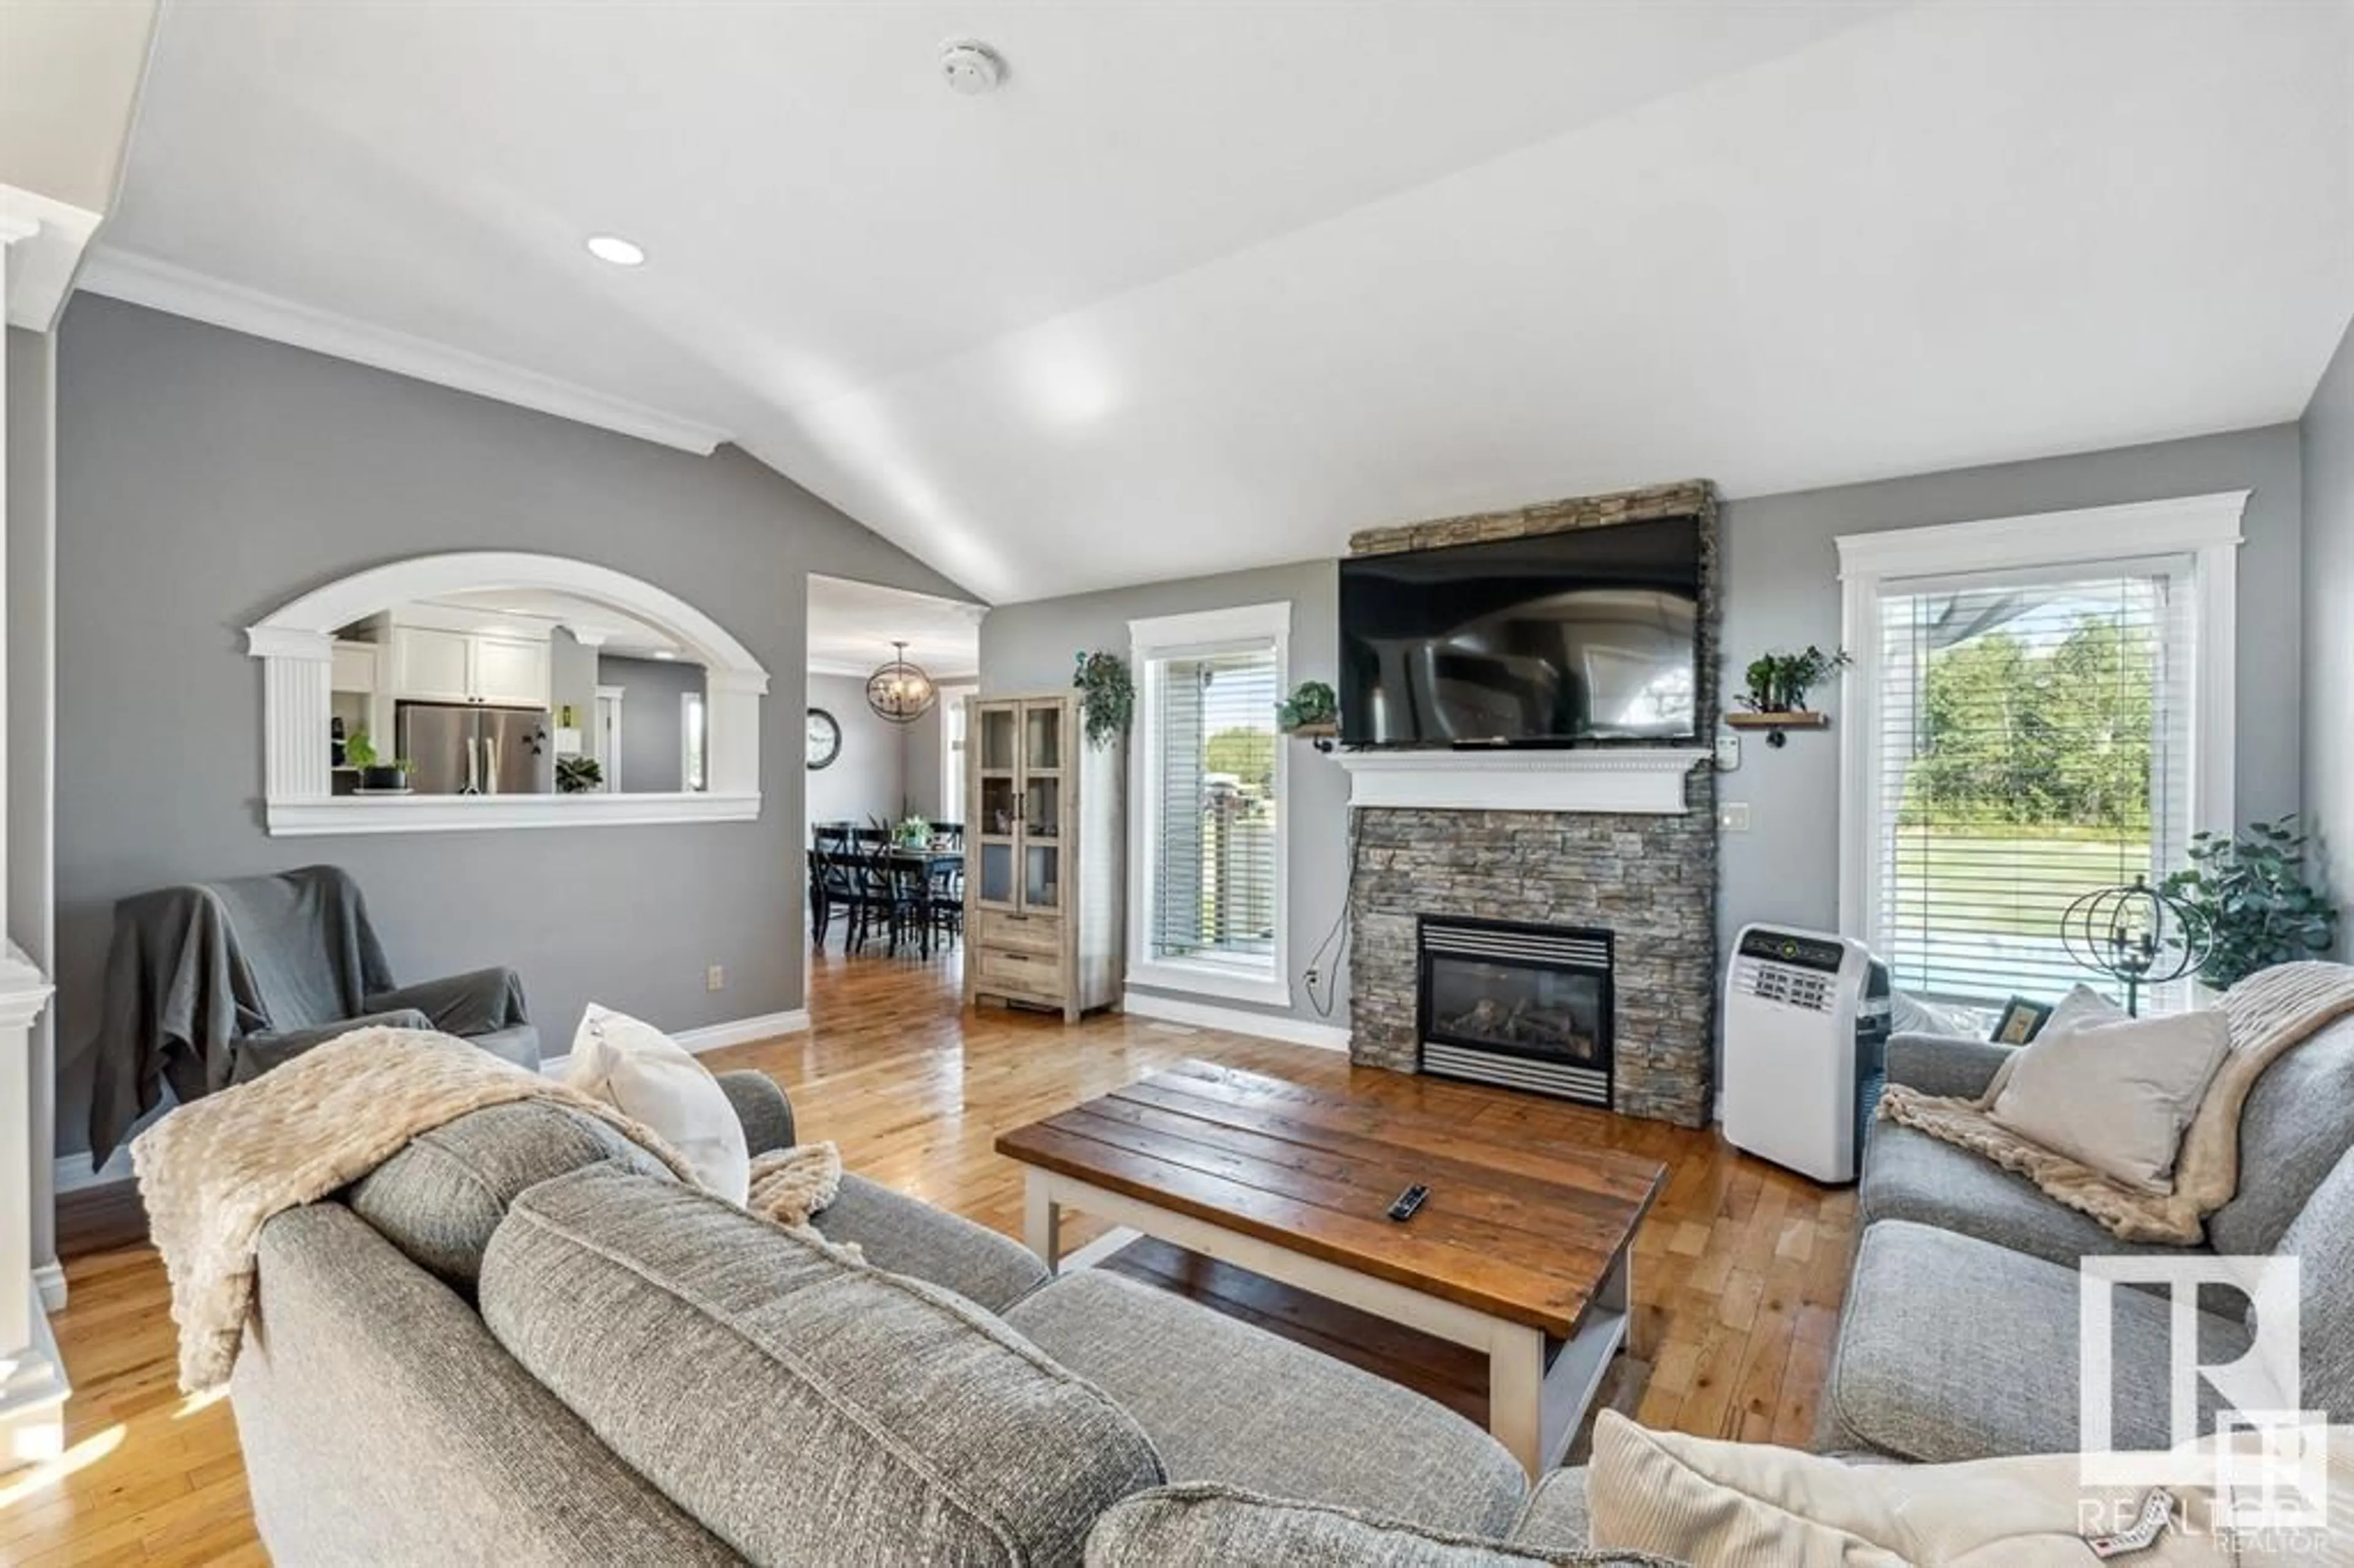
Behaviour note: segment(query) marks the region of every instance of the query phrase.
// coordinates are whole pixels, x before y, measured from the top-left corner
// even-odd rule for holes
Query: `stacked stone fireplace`
[[[1715,774],[1704,749],[1604,747],[1568,752],[1363,753],[1343,758],[1352,773],[1351,1054],[1359,1064],[1501,1083],[1693,1128],[1710,1120],[1717,977]],[[1704,734],[1715,717],[1717,593],[1714,490],[1696,482],[1358,535],[1355,553],[1416,548],[1666,516],[1694,515],[1702,523],[1701,672],[1694,704]],[[1429,991],[1431,929],[1518,932],[1543,961],[1520,967],[1492,952],[1439,972],[1443,992]],[[1576,1017],[1587,991],[1562,979],[1581,967],[1601,972],[1599,1028],[1583,1030]],[[1465,1040],[1495,1035],[1491,1071],[1464,1065]],[[1485,981],[1494,992],[1483,1011],[1473,995]]]

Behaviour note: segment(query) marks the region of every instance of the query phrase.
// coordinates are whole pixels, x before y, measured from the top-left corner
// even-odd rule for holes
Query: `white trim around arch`
[[[768,673],[741,643],[711,618],[668,591],[617,570],[572,558],[518,552],[480,551],[419,556],[363,570],[299,597],[248,629],[248,652],[264,664],[264,821],[271,836],[397,833],[511,828],[751,821],[760,812],[760,703],[769,683]],[[400,604],[462,591],[530,588],[566,593],[630,615],[666,634],[706,671],[708,789],[677,793],[480,796],[337,797],[333,794],[328,747],[332,639],[335,630]]]

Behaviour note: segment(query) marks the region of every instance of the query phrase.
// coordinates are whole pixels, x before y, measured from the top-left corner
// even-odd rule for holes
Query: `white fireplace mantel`
[[[1338,753],[1337,759],[1350,774],[1352,807],[1439,810],[1664,814],[1686,812],[1685,776],[1713,756],[1707,748],[1688,747],[1534,750],[1377,750]]]

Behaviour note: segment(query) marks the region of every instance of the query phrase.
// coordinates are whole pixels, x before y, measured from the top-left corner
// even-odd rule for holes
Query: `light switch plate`
[[[1719,828],[1728,832],[1747,832],[1751,826],[1751,808],[1747,802],[1728,802],[1720,804],[1718,814]]]
[[[1719,735],[1714,741],[1714,761],[1718,771],[1733,771],[1740,767],[1741,736],[1736,734]]]

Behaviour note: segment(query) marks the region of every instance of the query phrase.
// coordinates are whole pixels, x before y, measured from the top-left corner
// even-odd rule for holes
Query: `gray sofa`
[[[258,1308],[230,1387],[260,1532],[280,1563],[726,1563],[1361,1562],[1418,1565],[1635,1561],[1586,1552],[1582,1475],[1564,1470],[1529,1496],[1517,1466],[1489,1435],[1424,1397],[1248,1326],[1111,1275],[1081,1271],[1055,1280],[1012,1240],[851,1175],[818,1228],[864,1258],[812,1245],[680,1183],[607,1126],[546,1103],[480,1109],[423,1137],[334,1199],[280,1214],[261,1233]],[[722,1076],[756,1151],[793,1141],[790,1102],[760,1074]]]
[[[2209,1221],[2207,1247],[2133,1246],[1988,1161],[1911,1128],[1875,1120],[1868,1139],[1857,1203],[1862,1231],[1820,1410],[1819,1448],[1870,1451],[1928,1463],[2079,1449],[2079,1266],[2084,1257],[2119,1253],[2293,1255],[2300,1259],[2301,1407],[2354,1418],[2354,1018],[2326,1028],[2274,1064],[2249,1096],[2240,1125],[2241,1179],[2237,1197]],[[2119,1290],[2111,1317],[2116,1389],[2112,1401],[2113,1433],[2120,1448],[2166,1447],[2170,1328],[2162,1294]],[[1933,1035],[1897,1035],[1889,1043],[1888,1078],[1936,1095],[1981,1095],[2009,1048]],[[2197,1320],[2202,1363],[2228,1361],[2249,1345],[2251,1315],[2238,1292],[2203,1293]]]

